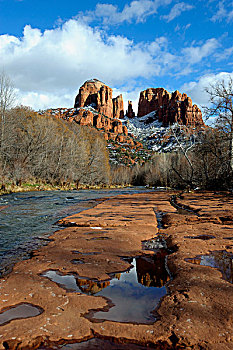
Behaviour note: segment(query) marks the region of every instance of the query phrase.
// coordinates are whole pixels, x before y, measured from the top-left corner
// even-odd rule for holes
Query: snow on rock
[[[127,128],[129,133],[132,134],[141,142],[147,147],[153,151],[158,152],[169,152],[174,151],[180,148],[180,146],[189,143],[194,144],[196,141],[195,131],[192,135],[189,135],[184,132],[187,128],[176,123],[170,126],[163,126],[162,122],[159,122],[156,116],[157,111],[154,111],[142,117],[129,118],[126,115],[122,122]]]

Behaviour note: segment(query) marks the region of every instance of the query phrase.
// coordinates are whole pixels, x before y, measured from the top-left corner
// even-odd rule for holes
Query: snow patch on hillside
[[[156,152],[169,152],[174,151],[180,148],[180,145],[184,145],[188,142],[194,143],[195,141],[194,137],[184,140],[184,132],[181,126],[177,123],[167,127],[164,127],[161,122],[158,121],[156,114],[157,111],[154,111],[142,117],[137,117],[130,119],[126,117],[122,120],[123,124],[127,127],[129,133],[134,135],[137,139],[150,149]]]

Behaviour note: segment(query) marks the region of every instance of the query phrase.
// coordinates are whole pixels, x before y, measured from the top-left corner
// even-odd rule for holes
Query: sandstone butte
[[[177,90],[171,94],[163,88],[151,88],[141,92],[140,95],[138,107],[138,117],[143,116],[151,112],[156,111],[156,116],[160,122],[162,122],[164,126],[178,122],[179,124],[193,127],[200,126],[204,126],[201,110],[199,109],[197,105],[193,105],[191,98],[184,93],[182,94]]]
[[[87,80],[80,88],[75,100],[74,108],[60,108],[47,110],[46,113],[66,120],[73,121],[79,124],[94,127],[103,132],[106,140],[118,141],[122,143],[128,143],[129,145],[138,147],[141,145],[134,139],[133,135],[128,135],[127,127],[123,125],[121,119],[125,116],[123,98],[121,94],[115,98],[112,97],[112,89],[97,79]],[[171,94],[162,88],[151,88],[141,92],[138,105],[138,116],[135,116],[132,105],[132,101],[128,101],[128,108],[125,115],[130,119],[134,118],[141,117],[151,112],[156,112],[153,118],[159,120],[163,126],[167,126],[177,122],[180,124],[193,128],[204,126],[201,110],[197,106],[192,104],[192,99],[185,94],[182,94],[176,91]]]
[[[66,228],[56,232],[51,237],[52,241],[46,246],[35,252],[31,259],[17,263],[10,274],[0,280],[1,297],[0,302],[1,313],[17,305],[24,303],[37,306],[43,312],[33,318],[15,319],[0,326],[0,349],[35,349],[42,345],[41,349],[51,349],[64,343],[82,343],[69,347],[75,349],[91,349],[83,342],[91,338],[107,340],[122,343],[123,349],[133,349],[134,344],[140,344],[142,349],[228,350],[233,349],[233,307],[232,260],[233,248],[231,241],[233,237],[233,197],[229,194],[203,193],[186,193],[176,202],[176,206],[191,210],[185,214],[172,206],[170,201],[172,193],[164,192],[155,192],[135,195],[124,195],[100,202],[93,208],[59,221]],[[99,281],[97,290],[106,288],[109,280],[109,274],[124,271],[129,267],[129,263],[121,258],[155,253],[143,250],[142,241],[162,236],[166,239],[167,245],[171,252],[166,258],[171,277],[166,286],[168,292],[162,299],[156,311],[157,320],[151,324],[129,323],[107,321],[93,322],[87,315],[92,310],[108,310],[109,304],[105,298],[70,291],[41,275],[49,270],[54,270],[63,275],[82,276],[84,281],[93,280],[92,289]],[[202,266],[199,255],[207,255],[214,251],[218,257],[212,267]],[[163,227],[158,229],[156,213],[163,213],[162,219]],[[221,259],[221,252],[227,252],[231,257],[229,261]],[[83,264],[74,264],[74,259],[81,259]],[[146,273],[143,280],[148,280]],[[116,343],[113,350],[118,348]]]

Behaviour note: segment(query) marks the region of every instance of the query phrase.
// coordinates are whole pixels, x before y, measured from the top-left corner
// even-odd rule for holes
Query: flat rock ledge
[[[60,224],[65,227],[50,236],[53,240],[46,246],[35,252],[31,259],[17,263],[11,273],[0,280],[0,313],[16,305],[26,303],[39,307],[43,312],[36,317],[23,319],[16,319],[0,327],[0,349],[37,349],[42,343],[53,344],[79,342],[96,336],[126,343],[136,343],[158,349],[233,349],[233,284],[222,278],[222,274],[218,269],[191,263],[187,258],[193,259],[199,255],[205,255],[213,251],[226,251],[233,254],[233,247],[229,238],[233,235],[233,197],[226,194],[202,193],[187,194],[177,201],[181,205],[198,210],[198,217],[195,213],[179,214],[169,201],[172,193],[162,192],[120,196],[103,202],[93,208],[61,220]],[[152,324],[137,324],[106,321],[95,323],[83,316],[90,311],[108,306],[105,298],[67,291],[41,274],[49,270],[56,270],[65,275],[70,273],[102,281],[109,279],[109,274],[129,269],[130,264],[121,258],[143,255],[149,251],[143,251],[141,242],[156,237],[157,233],[164,234],[169,247],[175,251],[168,256],[168,266],[173,278],[168,284],[168,294],[163,298],[157,311],[158,319]],[[155,212],[163,212],[163,228],[158,230]],[[76,258],[78,252],[83,253],[83,264],[73,264],[72,260]],[[201,235],[212,235],[211,239],[194,238]],[[100,236],[107,239],[91,239]]]

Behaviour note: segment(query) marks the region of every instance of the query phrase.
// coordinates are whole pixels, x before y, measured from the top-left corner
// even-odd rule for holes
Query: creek
[[[0,277],[5,274],[11,271],[12,266],[18,261],[30,258],[32,251],[37,249],[43,245],[48,245],[49,237],[52,233],[61,228],[56,225],[56,221],[67,216],[92,208],[98,203],[97,199],[112,197],[123,194],[131,194],[149,191],[142,187],[140,188],[129,188],[121,189],[107,190],[53,191],[29,192],[16,193],[0,196]]]

